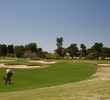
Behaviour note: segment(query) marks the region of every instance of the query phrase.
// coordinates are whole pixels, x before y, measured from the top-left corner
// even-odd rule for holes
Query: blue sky
[[[45,51],[52,52],[57,48],[56,43],[56,38],[63,37],[64,41],[63,43],[63,47],[68,47],[71,43],[76,43],[79,48],[81,43],[85,44],[87,48],[89,48],[94,45],[93,44],[97,42],[99,43],[103,43],[105,47],[110,47],[110,0],[0,0],[0,44],[5,44],[10,45],[8,44],[21,45],[26,45],[32,42],[34,42]]]

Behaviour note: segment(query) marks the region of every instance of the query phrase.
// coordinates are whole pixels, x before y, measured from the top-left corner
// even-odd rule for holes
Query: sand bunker
[[[47,66],[33,66],[21,65],[4,65],[4,63],[0,63],[0,67],[2,67],[9,68],[7,67],[14,68],[21,68],[23,69],[28,68],[45,68]],[[39,61],[28,61],[31,62],[37,62],[47,64],[52,64],[56,62],[51,62]]]
[[[44,61],[28,61],[31,62],[35,62],[47,64],[54,64],[56,62],[54,61],[49,61],[51,62],[46,61],[48,62]]]
[[[100,66],[110,66],[110,64],[97,64]]]
[[[21,65],[5,65],[2,63],[1,65],[0,63],[0,67],[1,67],[5,68],[3,67],[7,68],[9,67],[12,68],[23,68],[21,69],[28,68],[44,68],[44,66],[33,66]]]

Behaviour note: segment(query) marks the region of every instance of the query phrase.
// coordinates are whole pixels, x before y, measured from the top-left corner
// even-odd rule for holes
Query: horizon
[[[20,45],[8,44],[0,44],[3,45],[8,45],[6,46],[10,45],[13,45],[14,47],[17,46],[24,46],[24,47],[29,44],[30,44],[29,42],[28,44]],[[38,48],[42,48],[42,51],[52,53],[54,53],[54,50],[51,52],[43,50],[43,48],[42,47],[38,47],[37,43],[36,43],[37,47]],[[89,49],[93,47],[94,44],[95,46],[95,43],[99,43],[100,42],[96,42],[90,47],[88,47],[84,44],[86,47],[86,49]],[[81,45],[80,43],[79,48],[78,45],[75,43],[77,45],[76,48],[77,46],[79,50],[81,50],[80,45]],[[110,47],[105,47],[103,43],[102,42],[103,47],[108,48],[110,48]],[[66,47],[63,48],[68,48],[71,44]],[[55,51],[57,49],[57,45],[56,47]],[[31,43],[35,43],[35,42],[31,42]],[[62,45],[62,47],[63,47],[63,46]]]

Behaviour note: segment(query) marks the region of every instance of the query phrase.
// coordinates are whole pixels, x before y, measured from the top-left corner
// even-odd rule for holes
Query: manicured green
[[[97,65],[88,62],[78,61],[58,61],[58,62],[54,64],[46,65],[48,67],[44,68],[40,68],[24,69],[11,69],[16,73],[12,76],[12,80],[13,84],[3,84],[5,83],[3,79],[3,77],[5,73],[6,68],[0,68],[0,92],[13,91],[24,90],[40,88],[45,87],[54,86],[69,83],[76,82],[87,79],[93,74],[96,72],[97,66]]]

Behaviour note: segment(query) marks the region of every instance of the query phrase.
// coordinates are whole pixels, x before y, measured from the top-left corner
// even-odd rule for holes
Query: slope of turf
[[[5,73],[6,68],[0,68],[0,92],[13,91],[23,90],[30,89],[40,88],[44,87],[55,86],[57,85],[69,83],[76,82],[87,79],[88,78],[93,74],[95,73],[97,68],[96,65],[85,62],[81,62],[67,61],[61,61],[51,65],[47,65],[50,67],[38,69],[37,68],[31,69],[12,69],[16,73],[12,76],[12,80],[13,84],[4,84],[3,76]]]

